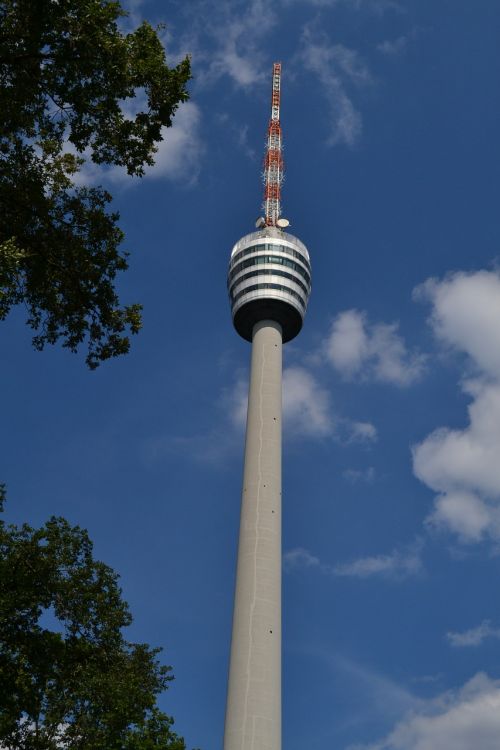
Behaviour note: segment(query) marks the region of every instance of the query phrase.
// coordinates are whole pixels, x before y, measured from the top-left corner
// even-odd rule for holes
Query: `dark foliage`
[[[145,22],[131,33],[122,33],[118,22],[127,15],[118,2],[107,0],[0,0],[0,321],[14,306],[23,303],[28,310],[28,324],[35,330],[34,345],[38,350],[59,340],[73,352],[86,341],[88,365],[93,369],[103,360],[129,351],[128,333],[137,333],[141,326],[140,304],[121,306],[114,284],[117,272],[127,269],[127,254],[119,248],[123,235],[117,224],[118,215],[107,210],[111,197],[104,189],[77,186],[74,178],[86,157],[98,164],[123,166],[130,175],[143,175],[145,165],[153,164],[157,143],[162,140],[162,128],[170,126],[178,104],[187,99],[186,85],[190,77],[189,59],[169,69],[158,32]],[[134,116],[127,116],[124,105],[135,100],[145,104]]]
[[[173,720],[157,709],[156,699],[172,679],[171,668],[158,663],[159,650],[144,644],[128,643],[122,632],[132,620],[112,569],[93,558],[92,544],[86,531],[69,525],[63,518],[52,518],[40,529],[7,525],[0,520],[0,746],[9,750],[185,750],[185,742],[172,731]],[[5,494],[0,485],[0,508]]]

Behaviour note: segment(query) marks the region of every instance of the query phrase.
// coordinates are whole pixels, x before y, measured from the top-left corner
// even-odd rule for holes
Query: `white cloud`
[[[388,726],[410,711],[419,709],[424,705],[424,701],[412,693],[408,688],[387,675],[366,664],[354,660],[348,656],[346,648],[341,652],[336,651],[314,639],[306,639],[297,646],[304,658],[320,662],[321,669],[328,668],[331,672],[331,686],[336,694],[340,690],[343,696],[342,727],[350,729],[373,722],[378,726]],[[318,747],[346,749],[338,742],[324,741],[321,745],[316,743]]]
[[[458,691],[450,691],[427,703],[420,709],[414,709],[398,722],[394,728],[385,739],[370,745],[351,746],[350,750],[470,750],[498,750],[500,733],[500,681],[491,679],[485,673],[478,673]]]
[[[230,420],[236,428],[243,428],[246,424],[248,401],[248,380],[243,376],[239,376],[231,388],[224,389],[222,397],[222,402],[227,408]]]
[[[174,117],[172,128],[162,128],[163,139],[158,145],[158,150],[154,156],[155,164],[145,168],[145,178],[167,179],[187,185],[194,185],[198,179],[203,151],[203,146],[200,134],[201,115],[198,105],[193,102],[189,101],[180,104]],[[80,171],[75,177],[75,184],[80,185],[92,185],[104,183],[126,185],[138,184],[138,180],[128,175],[124,168],[116,166],[108,167],[97,165],[90,160],[90,153],[85,153],[87,160]],[[71,148],[67,150],[74,152]]]
[[[448,632],[446,636],[452,646],[457,647],[473,647],[481,645],[485,639],[490,638],[500,639],[500,628],[496,628],[491,625],[491,621],[485,619],[480,625],[463,632]]]
[[[369,443],[377,441],[378,437],[378,433],[376,428],[372,423],[368,422],[354,421],[348,419],[339,420],[346,433],[345,441],[348,443],[352,443],[356,442],[361,443]]]
[[[187,52],[191,55],[197,73],[194,85],[209,85],[223,78],[230,78],[235,86],[253,94],[257,84],[269,85],[270,63],[269,51],[271,47],[268,37],[270,32],[284,28],[288,6],[302,1],[313,6],[333,7],[338,4],[343,4],[355,11],[367,10],[378,13],[399,7],[398,0],[284,0],[274,6],[262,0],[197,0],[186,5],[185,12],[189,22],[189,31],[178,43],[179,50],[174,57],[179,59]],[[339,122],[338,135],[332,134],[333,142],[353,142],[350,134],[357,130],[360,119],[345,92],[341,79],[330,73],[322,77],[323,85],[328,88],[328,97]],[[357,53],[340,45],[330,45],[315,38],[312,42],[312,57],[325,56],[328,64],[334,67],[350,81],[357,83],[369,77],[368,71],[359,59]],[[304,51],[308,48],[309,40],[304,37]],[[167,49],[172,47],[172,40],[168,37]],[[315,72],[320,73],[320,68],[315,66]],[[311,65],[316,65],[316,60],[311,60]]]
[[[349,379],[374,380],[393,384],[404,387],[410,385],[422,377],[425,365],[425,356],[417,352],[410,352],[398,332],[398,324],[370,324],[365,313],[352,309],[340,313],[333,322],[330,333],[323,345],[327,359],[344,378]]]
[[[276,25],[278,20],[275,12],[265,0],[252,0],[246,3],[221,1],[206,5],[203,14],[195,13],[204,21],[194,20],[196,39],[193,55],[194,62],[198,64],[197,84],[211,84],[223,77],[229,77],[238,88],[250,90],[258,83],[268,82],[271,67],[266,64],[267,59],[261,48],[263,40]]]
[[[325,344],[327,357],[333,366],[347,378],[359,372],[364,362],[369,358],[369,342],[368,335],[365,329],[365,314],[353,309],[339,314],[333,323],[330,335]]]
[[[372,423],[352,420],[348,418],[334,416],[331,405],[330,393],[318,381],[311,372],[302,367],[292,366],[285,369],[283,375],[283,410],[284,432],[287,436],[320,438],[330,436],[344,444],[359,443],[367,444],[375,442],[378,438],[377,429]]]
[[[395,549],[391,554],[362,557],[348,563],[336,565],[333,572],[338,576],[361,578],[367,578],[375,576],[381,576],[399,580],[405,578],[416,575],[422,571],[422,565],[421,554],[422,544],[418,539],[415,543],[404,549]]]
[[[344,144],[351,146],[359,139],[362,131],[362,118],[346,91],[346,82],[357,86],[366,85],[372,82],[371,74],[357,52],[340,44],[331,44],[327,35],[309,25],[304,29],[299,57],[304,67],[317,76],[321,84],[322,90],[327,99],[330,111],[330,134],[328,138],[329,145]]]
[[[349,482],[353,484],[361,482],[371,483],[375,480],[376,474],[374,467],[371,466],[366,469],[362,470],[352,469],[347,469],[343,472],[342,476]]]
[[[283,410],[284,432],[288,438],[322,438],[330,436],[344,444],[360,443],[367,444],[375,442],[378,438],[377,429],[372,423],[334,416],[329,392],[318,381],[310,371],[300,366],[290,366],[283,371]],[[248,381],[240,376],[231,388],[224,391],[223,398],[232,422],[236,427],[244,427],[246,423],[248,396]]]
[[[388,10],[401,10],[401,6],[399,0],[282,0],[283,4],[287,5],[300,2],[318,7],[333,7],[339,5],[344,5],[355,11],[365,10],[381,14]]]
[[[260,95],[269,85],[271,67],[270,42],[289,21],[292,25],[287,33],[293,40],[293,34],[302,32],[299,53],[290,61],[285,61],[286,74],[293,78],[296,74],[296,64],[317,76],[328,105],[329,115],[327,144],[331,145],[342,144],[353,146],[358,140],[362,131],[362,117],[353,101],[350,90],[373,84],[373,78],[368,67],[357,51],[339,43],[332,43],[320,26],[317,20],[297,26],[294,19],[289,19],[289,7],[298,0],[281,0],[281,4],[274,6],[262,0],[218,0],[195,0],[184,9],[188,30],[183,38],[172,40],[169,34],[164,34],[169,51],[173,41],[177,49],[173,60],[181,59],[186,52],[190,54],[196,74],[193,84],[194,88],[213,85],[223,79],[231,80],[235,87],[254,96],[257,89]],[[306,5],[332,7],[342,4],[354,11],[369,11],[379,13],[400,7],[397,0],[305,0]],[[253,158],[253,148],[246,148],[244,132],[242,147]]]
[[[418,477],[433,489],[441,492],[454,491],[476,492],[500,500],[500,385],[476,383],[474,390],[474,399],[468,408],[469,425],[465,430],[439,429],[429,435],[424,442],[414,449],[414,469]]]
[[[403,53],[407,48],[409,44],[415,40],[421,33],[425,31],[422,27],[414,26],[409,32],[394,39],[385,41],[377,45],[376,49],[383,54],[394,57]]]
[[[462,382],[462,389],[473,399],[468,408],[468,424],[464,429],[438,428],[413,448],[413,466],[415,475],[437,493],[434,508],[427,521],[429,525],[451,531],[463,542],[477,542],[489,537],[500,540],[500,276],[496,271],[474,273],[454,273],[441,282],[434,279],[428,281],[416,290],[416,297],[428,300],[432,303],[431,325],[438,340],[448,348],[466,354],[467,379]]]
[[[284,434],[290,438],[313,439],[331,437],[345,443],[370,443],[378,437],[375,427],[369,423],[340,419],[334,421],[330,400],[330,394],[309,371],[302,367],[292,366],[285,369],[283,373],[283,410]],[[166,453],[178,453],[202,462],[217,465],[241,443],[234,441],[236,433],[242,433],[246,425],[248,401],[248,381],[245,374],[239,373],[231,385],[222,389],[218,403],[220,414],[216,426],[206,432],[185,436],[164,436],[147,440],[144,449],[144,460],[149,461],[157,460]]]
[[[314,568],[326,574],[338,577],[350,577],[362,579],[374,577],[380,577],[399,581],[418,574],[422,571],[422,562],[421,558],[422,542],[418,540],[411,545],[404,549],[397,549],[387,555],[370,556],[357,559],[347,563],[333,565],[325,563],[306,549],[301,547],[295,548],[287,552],[283,558],[285,570],[290,571],[301,569]]]
[[[393,40],[385,40],[384,42],[377,44],[376,49],[382,53],[389,56],[395,56],[400,54],[406,49],[408,42],[408,35],[403,35]]]
[[[419,709],[422,705],[422,701],[404,686],[385,674],[338,653],[330,655],[325,653],[323,659],[330,664],[336,679],[340,679],[343,689],[354,698],[354,713],[345,717],[347,726],[358,725],[364,721],[370,720],[383,721],[386,726],[413,709]],[[362,715],[358,709],[362,706]]]
[[[168,129],[164,128],[162,132],[164,140],[159,144],[154,166],[146,168],[146,176],[153,178],[165,178],[191,185],[197,181],[200,169],[200,161],[203,149],[200,133],[201,114],[198,105],[193,102],[189,101],[180,105],[174,118],[172,128]]]
[[[300,548],[295,548],[285,553],[283,557],[283,565],[286,571],[291,571],[295,569],[314,568],[322,568],[324,567],[316,556],[313,556],[308,550],[298,547]]]
[[[449,491],[436,497],[433,511],[426,520],[427,527],[447,530],[456,534],[461,542],[467,543],[482,541],[492,521],[490,508],[478,497],[470,493],[455,491]],[[416,475],[422,478],[424,474],[420,474],[415,470]]]
[[[442,281],[430,279],[415,289],[415,298],[430,301],[433,306],[430,322],[436,336],[445,344],[459,351],[466,352],[480,371],[496,380],[500,380],[500,273],[495,271],[481,271],[473,273],[452,273]]]
[[[248,136],[249,128],[248,124],[244,124],[246,125],[241,126],[236,129],[236,137],[237,143],[243,152],[249,159],[254,160],[257,156],[256,152],[254,148],[250,146]]]
[[[191,85],[195,92],[200,87],[210,86],[225,78],[231,81],[236,87],[252,93],[256,84],[269,84],[270,60],[264,47],[268,33],[277,25],[277,15],[264,0],[194,0],[183,5],[182,12],[183,24],[173,28],[170,24],[159,34],[166,49],[169,65],[175,65],[187,55],[191,58],[195,75]]]
[[[246,423],[248,390],[248,382],[242,374],[238,373],[236,379],[230,387],[223,388],[217,401],[217,412],[209,428],[202,429],[195,433],[184,435],[161,435],[151,437],[144,442],[142,452],[143,460],[147,463],[153,463],[163,459],[165,455],[176,455],[186,460],[218,467],[222,465],[227,465],[228,456],[237,451],[241,454],[243,447],[243,432]],[[234,440],[239,433],[241,439]]]
[[[367,444],[375,442],[378,438],[377,430],[372,423],[352,420],[344,417],[334,417],[330,395],[309,370],[299,366],[290,366],[283,371],[283,411],[284,433],[289,438],[324,438],[330,436],[344,444],[360,443]],[[246,423],[248,400],[248,381],[240,376],[231,388],[224,390],[223,399],[232,423],[237,427],[244,427]]]
[[[252,161],[256,160],[257,156],[257,151],[251,145],[249,135],[250,128],[247,124],[243,124],[234,120],[227,112],[222,112],[215,115],[215,120],[219,126],[223,129],[226,136],[229,134],[231,138],[246,157]]]
[[[331,410],[329,393],[319,384],[312,374],[302,367],[294,366],[285,369],[283,373],[283,420],[285,424],[284,430],[287,436],[316,437],[325,437],[331,434],[333,430],[333,421]],[[233,388],[226,392],[224,397],[229,407],[231,421],[237,426],[244,426],[246,422],[248,399],[248,382],[240,377],[236,382]]]
[[[283,375],[283,409],[285,428],[287,434],[317,437],[324,437],[330,435],[333,430],[333,422],[331,411],[329,394],[317,381],[311,373],[301,367],[294,366],[285,369]]]

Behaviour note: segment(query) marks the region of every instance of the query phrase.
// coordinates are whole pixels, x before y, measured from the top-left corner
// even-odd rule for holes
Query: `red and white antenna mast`
[[[281,77],[281,63],[274,63],[273,67],[271,113],[271,118],[268,125],[267,146],[264,161],[264,201],[263,206],[265,226],[277,226],[281,211],[281,186],[284,175],[284,163],[282,153],[282,135],[280,123],[280,99]]]

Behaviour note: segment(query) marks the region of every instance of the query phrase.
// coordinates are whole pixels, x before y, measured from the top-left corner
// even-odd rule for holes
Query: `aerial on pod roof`
[[[264,200],[263,205],[265,226],[279,226],[281,207],[281,187],[284,175],[284,165],[282,153],[282,134],[280,122],[281,71],[281,63],[274,63],[273,68],[271,108],[271,117],[269,121],[267,137],[267,147],[264,162]]]
[[[282,154],[282,134],[280,121],[281,71],[281,63],[274,63],[273,68],[271,110],[271,116],[268,127],[263,177],[264,181],[264,199],[262,207],[264,212],[264,217],[260,217],[256,222],[256,227],[274,226],[284,230],[291,223],[286,219],[280,217],[281,209],[281,187],[284,177],[284,162]]]

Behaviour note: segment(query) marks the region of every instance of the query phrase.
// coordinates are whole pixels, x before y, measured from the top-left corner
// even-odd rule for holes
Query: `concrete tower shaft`
[[[239,544],[224,742],[224,750],[280,750],[281,746],[281,490],[282,332],[279,323],[264,320],[254,325],[249,394]]]

